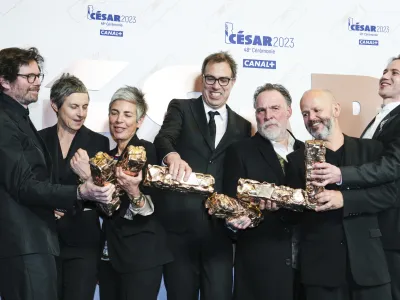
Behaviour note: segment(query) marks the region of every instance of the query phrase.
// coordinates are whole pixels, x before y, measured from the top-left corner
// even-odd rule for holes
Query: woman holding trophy
[[[102,211],[109,215],[103,217],[103,243],[99,274],[100,296],[102,300],[116,300],[123,299],[148,300],[157,299],[162,277],[162,269],[164,264],[172,261],[172,257],[167,248],[165,232],[154,216],[154,200],[157,196],[158,191],[141,185],[143,177],[141,169],[136,173],[129,171],[123,160],[130,154],[128,149],[136,148],[144,149],[147,160],[144,168],[149,164],[157,164],[156,152],[152,143],[138,138],[136,132],[143,122],[147,109],[143,93],[135,87],[126,86],[117,90],[112,97],[109,107],[109,124],[111,136],[117,144],[116,148],[110,151],[106,157],[113,157],[116,162],[116,166],[113,172],[114,180],[120,191],[113,207]],[[92,166],[95,160],[91,159]]]

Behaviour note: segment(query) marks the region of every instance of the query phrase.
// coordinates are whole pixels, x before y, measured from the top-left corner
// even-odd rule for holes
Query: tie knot
[[[208,112],[210,119],[215,119],[213,118],[217,115],[219,115],[221,114],[217,111],[210,111]]]

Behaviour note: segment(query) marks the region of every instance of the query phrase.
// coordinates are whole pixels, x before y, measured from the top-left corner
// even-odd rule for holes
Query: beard
[[[272,121],[268,121],[263,124],[257,124],[257,128],[260,135],[267,139],[271,141],[276,141],[285,134],[287,128],[283,128],[281,124],[274,120],[270,120]],[[270,126],[272,125],[277,125],[275,126]]]
[[[320,140],[327,140],[328,138],[332,133],[334,124],[333,119],[333,117],[329,118],[321,119],[317,121],[309,121],[306,125],[307,130],[315,139]],[[313,125],[316,123],[322,123],[323,127],[318,133],[318,131],[313,129]]]
[[[23,105],[28,105],[32,103],[37,102],[38,98],[38,93],[32,93],[35,92],[39,92],[40,88],[40,86],[32,86],[28,88],[23,88],[17,84],[12,86],[9,92],[9,95]]]

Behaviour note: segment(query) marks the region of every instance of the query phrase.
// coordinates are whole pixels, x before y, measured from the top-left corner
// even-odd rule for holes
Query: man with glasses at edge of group
[[[33,299],[48,300],[57,299],[57,276],[55,258],[59,253],[59,249],[54,212],[55,208],[69,210],[82,206],[82,200],[91,200],[105,203],[111,200],[116,187],[112,184],[102,187],[95,186],[91,179],[80,185],[68,185],[52,184],[52,163],[45,145],[29,117],[28,105],[37,102],[40,88],[43,78],[41,71],[44,60],[36,48],[25,49],[15,48],[5,48],[0,51],[0,192],[0,290],[3,297],[9,300],[29,300]]]
[[[251,136],[251,124],[233,111],[226,105],[232,88],[236,82],[237,64],[227,52],[220,52],[209,55],[204,61],[202,67],[202,96],[196,99],[175,99],[170,102],[162,127],[154,141],[160,161],[169,167],[169,171],[174,179],[188,181],[191,172],[210,174],[215,178],[215,191],[221,193],[224,173],[223,164],[226,148],[234,142]],[[156,212],[167,232],[167,238],[175,260],[164,267],[164,278],[168,299],[181,300],[198,300],[199,291],[202,300],[232,300],[232,271],[233,257],[232,242],[222,220],[218,220],[208,215],[204,206],[205,196],[194,194],[185,194],[168,191],[161,197],[160,202],[155,204],[157,208]]]

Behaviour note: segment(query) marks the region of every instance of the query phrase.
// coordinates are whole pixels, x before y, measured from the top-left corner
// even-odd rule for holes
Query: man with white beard
[[[249,226],[250,220],[246,217],[234,220],[227,225],[237,230],[236,235],[237,240],[236,247],[234,289],[234,300],[258,300],[256,299],[284,300],[299,299],[298,284],[296,279],[296,241],[294,237],[294,225],[296,221],[296,213],[283,209],[278,209],[275,204],[268,202],[262,204],[264,220],[259,226],[253,229],[242,230]],[[303,143],[295,139],[288,129],[290,117],[292,113],[291,107],[292,99],[286,88],[281,85],[268,83],[257,88],[254,95],[254,105],[258,131],[253,137],[234,143],[226,152],[224,167],[226,171],[224,175],[224,193],[229,196],[236,197],[237,182],[239,178],[244,178],[284,185],[286,181],[285,176],[286,155],[297,149],[304,148]]]

